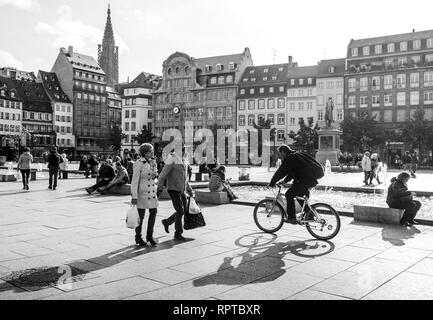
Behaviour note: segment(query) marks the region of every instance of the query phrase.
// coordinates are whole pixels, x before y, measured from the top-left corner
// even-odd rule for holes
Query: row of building
[[[252,129],[261,119],[269,120],[276,131],[275,144],[291,143],[287,133],[299,130],[299,120],[325,126],[325,106],[330,101],[333,106],[333,116],[336,126],[347,117],[358,118],[363,112],[374,116],[377,122],[392,134],[419,108],[424,108],[427,121],[433,121],[433,30],[350,41],[345,58],[318,61],[314,66],[299,66],[289,55],[287,63],[254,66],[251,52],[247,47],[241,53],[203,58],[194,58],[182,52],[174,52],[163,63],[161,76],[142,72],[132,81],[118,84],[119,65],[118,48],[115,43],[109,7],[102,45],[98,45],[98,63],[93,57],[76,52],[72,46],[61,49],[50,72],[39,71],[37,75],[10,68],[0,69],[0,125],[1,147],[29,145],[41,151],[54,144],[76,155],[107,151],[107,139],[115,126],[120,126],[126,137],[123,141],[123,148],[138,148],[134,138],[144,127],[160,139],[165,129],[177,128],[184,132],[185,126],[193,130],[202,128],[225,129]],[[397,154],[406,147],[398,141],[389,141],[388,146]]]

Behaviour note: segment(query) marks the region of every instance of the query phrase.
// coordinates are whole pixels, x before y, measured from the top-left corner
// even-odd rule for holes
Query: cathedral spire
[[[104,32],[103,43],[112,41],[113,45],[115,44],[113,29],[111,21],[111,13],[110,4],[108,4],[107,17],[105,28]]]

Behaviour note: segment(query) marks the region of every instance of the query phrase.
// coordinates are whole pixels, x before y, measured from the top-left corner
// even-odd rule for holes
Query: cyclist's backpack
[[[322,165],[313,158],[313,157],[306,153],[302,152],[298,152],[297,154],[299,158],[303,163],[304,167],[309,168],[305,171],[309,173],[308,175],[318,180],[324,177],[324,171]]]

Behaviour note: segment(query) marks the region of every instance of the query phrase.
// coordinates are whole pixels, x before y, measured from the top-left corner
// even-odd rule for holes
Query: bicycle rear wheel
[[[307,208],[308,212],[305,219],[306,221],[306,227],[308,231],[311,235],[317,239],[322,240],[329,240],[335,237],[338,233],[340,229],[341,225],[339,214],[330,205],[323,203],[316,203],[311,206],[314,210],[317,213],[315,214]]]
[[[282,228],[284,221],[284,210],[281,205],[273,200],[266,199],[261,201],[255,206],[253,215],[255,223],[259,229],[267,233],[272,233],[276,232]]]

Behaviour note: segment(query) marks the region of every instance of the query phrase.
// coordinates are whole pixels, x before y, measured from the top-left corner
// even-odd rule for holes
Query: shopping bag
[[[20,172],[18,170],[15,174],[15,177],[17,181],[20,180],[21,176]]]
[[[188,212],[191,214],[197,214],[201,213],[201,209],[200,208],[197,204],[194,198],[189,198],[189,208]]]
[[[137,207],[135,206],[131,206],[128,210],[126,214],[126,224],[127,228],[134,229],[138,227],[140,223],[140,220]]]
[[[184,215],[184,229],[187,230],[195,229],[196,228],[206,226],[206,224],[203,216],[201,212],[195,213],[194,214],[190,213],[190,208],[192,203],[194,203],[197,207],[201,211],[200,209],[193,198],[189,198],[188,205],[188,209],[186,213]]]

